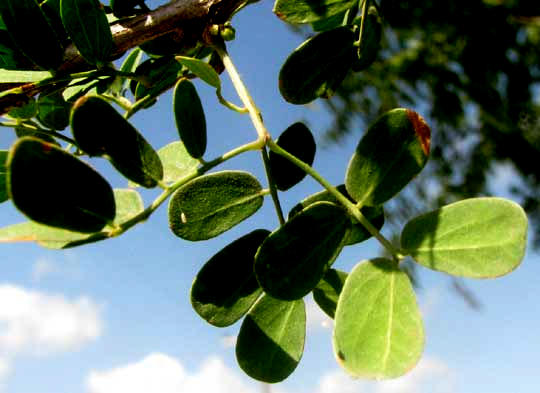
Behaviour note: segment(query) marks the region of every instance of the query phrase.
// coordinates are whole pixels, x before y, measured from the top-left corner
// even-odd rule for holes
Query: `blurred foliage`
[[[398,0],[381,0],[379,6],[384,22],[383,47],[376,62],[365,71],[349,75],[333,99],[325,102],[334,117],[334,124],[326,134],[330,141],[339,141],[346,133],[357,133],[378,116],[394,107],[411,106],[425,115],[432,127],[433,138],[431,162],[416,183],[393,205],[396,211],[389,215],[401,222],[427,207],[436,207],[464,198],[502,192],[493,188],[494,171],[502,164],[513,169],[507,189],[525,208],[533,224],[536,247],[540,246],[540,118],[540,2],[528,0],[413,0],[405,2]]]

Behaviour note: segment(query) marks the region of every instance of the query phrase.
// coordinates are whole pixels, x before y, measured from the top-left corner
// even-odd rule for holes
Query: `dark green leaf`
[[[203,107],[194,85],[188,79],[180,79],[175,88],[173,94],[173,110],[175,115],[176,125],[181,139],[190,155],[195,158],[201,158],[206,150],[207,138],[206,120]]]
[[[9,199],[8,193],[7,191],[6,178],[7,174],[5,173],[7,172],[6,165],[8,153],[7,151],[0,150],[0,203],[1,203]]]
[[[491,278],[506,274],[517,268],[524,256],[527,240],[527,218],[521,207],[515,203],[501,198],[476,198],[461,201],[420,216],[412,220],[404,227],[401,237],[402,248],[417,262],[428,268],[459,276],[475,278]]]
[[[95,96],[85,96],[77,100],[73,107],[70,121],[74,138],[82,150],[92,156],[106,155],[117,170],[130,180],[145,187],[155,187],[163,177],[163,168],[157,153],[138,131],[105,100]]]
[[[9,193],[14,205],[30,219],[43,224],[79,232],[90,233],[99,231],[107,224],[112,222],[115,216],[115,203],[112,189],[105,179],[89,166],[78,159],[55,146],[30,137],[26,137],[18,140],[11,148],[8,159],[8,170],[7,179]]]
[[[189,174],[199,166],[199,161],[190,156],[181,140],[169,144],[158,150],[158,155],[160,158],[163,165],[163,173],[164,171],[163,181],[167,183],[176,181]]]
[[[38,118],[41,123],[47,127],[57,130],[63,130],[69,125],[69,121],[71,106],[70,104],[66,102],[60,92],[55,92],[48,94],[41,94],[38,99]]]
[[[315,22],[326,19],[346,11],[357,3],[357,0],[276,0],[273,11],[279,18],[289,23],[298,24]]]
[[[279,76],[279,86],[282,96],[289,102],[295,104],[306,104],[319,97],[328,98],[333,95],[347,74],[356,56],[354,45],[354,32],[348,27],[342,27],[320,33],[306,41],[289,56],[281,69]]]
[[[145,42],[139,46],[143,51],[152,56],[169,56],[174,55],[178,53],[182,53],[189,49],[190,41],[185,40],[185,35],[176,32],[172,32],[160,36],[150,41]]]
[[[123,72],[135,72],[141,61],[143,56],[142,50],[138,48],[134,48],[125,59],[121,66],[120,70]],[[128,89],[130,81],[130,79],[126,78],[121,78],[122,82],[121,87],[118,92],[120,94],[124,94],[124,91]]]
[[[146,77],[148,84],[136,83],[135,88],[133,92],[136,99],[140,99],[146,96],[157,96],[162,92],[175,85],[179,74],[182,69],[182,65],[173,58],[163,57],[164,58],[153,59],[149,59],[140,64],[136,71],[137,74]]]
[[[47,20],[55,32],[61,43],[65,47],[69,42],[69,38],[67,33],[62,23],[60,12],[60,4],[61,0],[46,0],[42,2],[41,1],[40,6]]]
[[[29,137],[31,137],[39,139],[45,142],[47,142],[53,144],[57,146],[61,146],[60,145],[56,140],[55,138],[50,135],[46,133],[39,132],[28,128],[18,127],[15,128],[15,133],[18,138]]]
[[[19,48],[30,60],[43,69],[55,69],[62,63],[63,49],[56,34],[38,4],[36,0],[2,0],[0,3],[0,15],[10,35],[14,42]]]
[[[414,292],[407,275],[399,269],[395,262],[384,259],[375,259],[358,264],[349,275],[340,295],[335,316],[335,325],[333,337],[334,351],[336,358],[341,366],[354,377],[373,378],[377,379],[388,378],[395,378],[404,374],[413,368],[421,357],[424,344],[424,331]]]
[[[350,220],[343,208],[327,202],[319,202],[310,206],[295,216],[284,225],[274,232],[263,242],[255,258],[255,273],[260,284],[264,291],[275,298],[286,300],[293,300],[301,298],[310,292],[319,282],[339,254],[350,229]]]
[[[279,137],[276,142],[279,146],[305,163],[311,166],[314,160],[316,149],[316,143],[310,130],[302,122],[297,122],[286,129]],[[269,157],[270,169],[272,176],[277,188],[282,191],[287,190],[297,184],[306,176],[306,172],[302,170],[285,158],[270,150]]]
[[[219,76],[215,70],[207,63],[199,59],[182,56],[176,56],[177,61],[187,68],[194,74],[202,80],[211,86],[217,89],[221,87],[221,82]]]
[[[319,306],[330,318],[334,318],[339,297],[342,291],[343,286],[348,276],[347,273],[333,269],[329,269],[323,278],[313,290],[313,297],[315,301]]]
[[[110,0],[110,5],[114,15],[119,18],[121,18],[133,15],[137,13],[136,7],[141,4],[145,4],[143,0]]]
[[[196,277],[191,288],[191,303],[198,314],[213,326],[223,327],[231,325],[243,316],[258,298],[262,292],[256,279],[253,270],[254,259],[256,251],[265,238],[269,235],[269,231],[260,229],[252,232],[234,241],[215,255],[205,264]]]
[[[236,346],[236,354],[237,360],[242,370],[251,377],[260,381],[271,383],[280,382],[289,376],[296,368],[302,356],[304,347],[306,324],[305,306],[302,299],[291,302],[278,300],[265,295],[255,305],[243,321]]]
[[[184,239],[194,241],[210,239],[228,230],[253,214],[260,208],[263,202],[263,190],[257,179],[247,172],[237,171],[223,171],[199,177],[180,188],[172,197],[169,204],[169,224],[173,233]]]
[[[381,47],[382,27],[382,21],[378,14],[376,6],[370,6],[368,12],[364,25],[364,31],[362,35],[362,39],[358,51],[358,59],[353,64],[353,70],[358,71],[362,70],[370,66],[375,60]]]
[[[61,17],[63,25],[83,58],[89,63],[93,65],[103,64],[109,61],[114,47],[112,35],[103,6],[98,0],[61,0]]]
[[[105,240],[107,237],[106,233],[92,234],[81,233],[48,226],[31,221],[12,225],[0,229],[0,243],[5,242],[35,242],[44,247],[54,249],[61,249],[68,248],[101,240]],[[120,224],[126,221],[142,211],[144,208],[140,195],[133,190],[119,189],[115,189],[114,194],[115,202],[117,207],[114,222],[116,224]]]
[[[430,141],[430,130],[422,117],[412,110],[402,108],[398,108],[385,113],[372,124],[359,143],[347,169],[345,185],[350,195],[361,205],[381,205],[395,195],[406,185],[422,170],[426,163],[429,155]]]
[[[343,25],[343,21],[344,21],[348,11],[344,11],[328,18],[316,21],[312,23],[312,27],[314,31],[319,32],[330,30],[334,29]]]
[[[35,99],[33,98],[29,98],[28,102],[22,106],[11,109],[8,114],[12,117],[18,119],[30,119],[37,114],[37,107]]]
[[[290,218],[302,211],[302,210],[316,202],[325,201],[340,205],[338,201],[331,193],[326,190],[324,190],[306,198],[292,208],[289,214],[289,218]],[[361,212],[379,231],[383,226],[385,221],[383,207],[381,206],[375,206],[373,207],[365,206],[361,208]],[[352,219],[350,220],[353,224],[345,245],[350,245],[362,242],[370,238],[372,236],[363,225]],[[347,192],[344,184],[336,186],[336,189],[340,192],[352,202],[354,201]]]

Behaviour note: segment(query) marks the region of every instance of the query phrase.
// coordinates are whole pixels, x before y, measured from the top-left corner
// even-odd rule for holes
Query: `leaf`
[[[7,180],[9,193],[14,205],[31,220],[47,225],[85,233],[97,232],[114,219],[115,215],[115,203],[112,189],[105,179],[89,166],[56,146],[30,137],[25,137],[18,140],[11,148],[8,159],[8,169]]]
[[[54,92],[49,94],[41,94],[38,99],[37,106],[38,104],[38,119],[45,126],[55,130],[64,130],[69,124],[71,105],[64,100],[61,92]]]
[[[55,32],[45,17],[36,0],[2,0],[0,3],[0,15],[6,27],[9,34],[14,42],[23,53],[33,62],[38,66],[47,70],[55,69],[62,63],[63,49]],[[37,34],[33,34],[28,31],[30,27]]]
[[[280,70],[279,79],[279,89],[286,101],[295,104],[306,104],[319,97],[328,98],[333,95],[349,71],[356,56],[354,46],[354,32],[348,27],[341,27],[320,33],[304,42],[289,56]]]
[[[215,255],[207,262],[196,276],[191,289],[191,302],[196,312],[209,323],[215,326],[222,327],[229,326],[245,315],[249,309],[262,293],[253,271],[253,266],[255,254],[260,245],[270,232],[266,230],[258,229],[234,241]]]
[[[340,207],[327,202],[319,202],[310,206],[295,216],[274,232],[263,242],[256,255],[254,268],[258,281],[265,292],[275,298],[286,300],[293,300],[301,298],[310,292],[319,282],[341,251],[344,241],[350,230],[350,219],[344,210]]]
[[[274,5],[273,12],[281,19],[289,23],[298,24],[311,23],[327,19],[343,12],[354,6],[357,0],[277,0]]]
[[[140,64],[136,71],[136,74],[146,77],[149,81],[147,86],[141,83],[135,83],[134,95],[137,100],[147,96],[157,96],[175,84],[182,69],[182,65],[176,61],[173,57],[163,57],[156,59],[149,59]]]
[[[82,57],[89,63],[93,65],[103,64],[109,61],[114,47],[112,35],[103,6],[98,0],[61,0],[61,16],[62,22],[65,28]]]
[[[319,32],[325,31],[337,28],[343,25],[345,19],[348,11],[343,11],[328,18],[319,20],[312,22],[312,27],[314,31]]]
[[[228,230],[253,214],[262,206],[264,193],[260,184],[251,174],[241,171],[223,171],[199,177],[187,183],[174,194],[170,201],[168,211],[170,229],[178,236],[184,239],[194,241],[210,239]]]
[[[47,71],[28,71],[12,70],[0,69],[0,83],[26,83],[37,82],[41,81],[45,79],[52,78],[52,74]]]
[[[304,347],[306,324],[305,306],[302,299],[291,302],[276,300],[265,294],[255,305],[245,318],[240,329],[236,346],[236,357],[241,369],[252,378],[268,383],[275,383],[286,379],[296,368],[302,356]]]
[[[382,204],[393,197],[421,171],[427,162],[430,146],[430,130],[422,117],[410,109],[398,108],[387,112],[377,119],[369,128],[359,143],[348,165],[345,182],[346,188],[350,195],[361,205],[373,206]]]
[[[190,156],[184,145],[181,141],[175,141],[158,150],[158,155],[163,165],[163,181],[167,183],[176,181],[189,174],[199,166],[199,161]]]
[[[144,0],[110,0],[110,5],[113,13],[116,17],[121,18],[137,14],[135,7],[141,3],[144,4]]]
[[[221,83],[220,78],[216,71],[207,63],[199,59],[182,56],[176,56],[177,61],[178,61],[190,71],[202,80],[211,86],[217,89],[221,88]]]
[[[500,198],[473,198],[454,203],[418,217],[407,223],[401,235],[401,243],[404,250],[417,262],[428,268],[454,275],[475,278],[491,278],[506,274],[517,268],[525,254],[527,234],[527,218],[519,204]]]
[[[173,94],[173,109],[175,116],[177,129],[186,149],[193,158],[201,158],[206,150],[207,140],[207,136],[206,121],[203,107],[201,101],[193,84],[188,79],[180,79],[176,85]]]
[[[380,49],[382,33],[382,21],[378,14],[376,6],[370,6],[364,24],[364,30],[360,44],[358,48],[358,59],[353,64],[353,71],[360,71],[367,68],[375,61]]]
[[[319,306],[330,318],[334,319],[338,300],[343,288],[345,281],[348,277],[347,273],[334,269],[329,269],[321,280],[313,290],[313,297],[315,301]]]
[[[17,119],[30,119],[37,114],[37,107],[35,99],[32,97],[22,106],[13,108],[8,113],[10,117]]]
[[[105,100],[95,96],[84,96],[77,100],[73,107],[70,121],[73,135],[80,149],[92,156],[107,156],[116,169],[128,179],[144,187],[151,188],[156,186],[163,177],[163,168],[157,153],[138,131]]]
[[[142,50],[138,48],[134,48],[128,55],[125,59],[121,66],[120,70],[123,72],[134,72],[142,60],[143,54]],[[128,78],[122,78],[123,81],[119,93],[123,95],[124,90],[128,89],[130,81]]]
[[[335,316],[335,326],[333,336],[334,353],[339,364],[352,376],[366,378],[393,378],[403,375],[414,367],[421,357],[424,344],[424,336],[423,325],[412,286],[406,274],[398,269],[397,264],[392,261],[380,258],[359,263],[348,276],[339,299]]]
[[[316,202],[325,201],[340,205],[340,203],[329,191],[325,190],[309,196],[293,207],[289,213],[289,218],[290,218],[302,211],[302,210]],[[375,228],[379,230],[383,227],[385,220],[383,206],[373,206],[375,207],[363,206],[360,210],[365,217]],[[364,241],[368,239],[372,236],[366,228],[360,223],[353,219],[351,219],[352,225],[351,230],[347,239],[345,245],[353,245]],[[344,184],[338,186],[335,188],[352,202],[354,201],[347,192]]]
[[[3,150],[0,150],[0,203],[4,202],[9,199],[6,182],[7,170],[6,166],[7,160],[8,152]]]
[[[5,242],[35,242],[41,246],[53,249],[63,249],[106,239],[107,233],[87,234],[48,226],[29,221],[0,228],[0,243]],[[114,189],[114,197],[117,208],[114,223],[118,225],[133,217],[137,214],[143,211],[144,207],[140,195],[133,190],[119,189]]]
[[[301,122],[297,122],[286,129],[279,137],[276,142],[279,146],[305,163],[311,166],[313,163],[316,151],[316,144],[312,134],[308,127]],[[277,188],[282,191],[288,190],[299,182],[306,176],[306,172],[302,170],[285,158],[270,150],[269,157],[270,172]]]

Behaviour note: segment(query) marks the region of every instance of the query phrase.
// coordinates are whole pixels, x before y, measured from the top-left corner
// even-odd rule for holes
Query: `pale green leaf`
[[[0,69],[0,83],[26,83],[37,82],[48,78],[52,78],[52,73],[47,71],[26,71],[12,70]]]
[[[175,141],[158,150],[158,155],[162,161],[164,174],[162,179],[167,183],[174,182],[189,174],[199,166],[199,161],[190,156],[184,145],[181,141]]]
[[[215,70],[207,63],[199,59],[182,56],[176,56],[176,58],[181,64],[187,68],[194,74],[209,85],[219,89],[221,85],[219,76]]]

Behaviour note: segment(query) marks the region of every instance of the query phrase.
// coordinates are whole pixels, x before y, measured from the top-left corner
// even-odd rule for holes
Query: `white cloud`
[[[12,355],[23,353],[27,353],[40,355],[52,352],[72,350],[79,348],[84,343],[94,340],[100,336],[102,329],[102,322],[100,316],[100,307],[85,296],[71,301],[60,295],[53,295],[26,289],[11,285],[0,285],[0,351],[5,354]]]
[[[7,378],[11,372],[11,366],[8,359],[0,358],[0,391],[4,391],[5,386],[5,382]]]
[[[135,363],[128,364],[108,371],[92,371],[87,379],[88,393],[116,393],[120,392],[141,393],[157,392],[164,393],[198,393],[202,392],[223,393],[254,393],[256,389],[252,387],[224,364],[222,360],[216,357],[211,357],[204,362],[198,371],[192,374],[188,373],[180,362],[176,359],[161,353],[154,353]]]
[[[34,264],[32,270],[32,279],[35,281],[40,281],[45,277],[52,274],[57,273],[59,270],[57,266],[51,261],[45,258],[39,258]]]
[[[406,375],[396,379],[384,381],[373,381],[357,380],[347,376],[343,371],[337,370],[322,377],[317,393],[428,393],[447,393],[455,391],[455,379],[451,370],[448,366],[441,361],[434,358],[424,357],[416,367]]]
[[[72,252],[63,254],[64,258],[61,262],[47,258],[41,257],[37,259],[32,268],[31,274],[32,278],[36,283],[48,277],[53,276],[71,279],[80,279],[82,275],[76,254]]]

